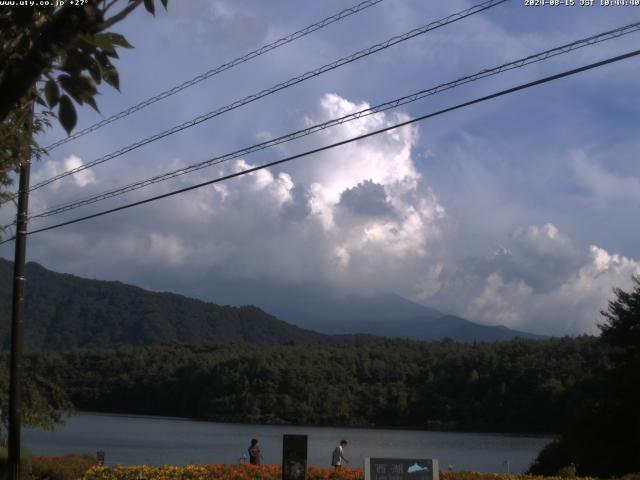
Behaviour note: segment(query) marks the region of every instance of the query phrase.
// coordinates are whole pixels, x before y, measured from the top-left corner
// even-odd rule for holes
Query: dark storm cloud
[[[366,180],[351,188],[346,189],[341,193],[340,200],[338,205],[352,213],[358,215],[378,217],[392,215],[393,211],[392,205],[388,201],[386,192],[383,185],[376,183],[371,180]]]

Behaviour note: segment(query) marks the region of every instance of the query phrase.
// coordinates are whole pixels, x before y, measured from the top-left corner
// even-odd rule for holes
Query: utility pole
[[[21,444],[21,410],[22,366],[23,320],[24,314],[26,243],[28,215],[28,203],[31,159],[31,149],[27,148],[25,154],[20,163],[19,182],[15,244],[13,290],[12,307],[11,342],[10,373],[9,416],[8,435],[9,433],[8,454],[9,480],[20,480]],[[33,118],[33,103],[29,108],[24,124],[30,138],[32,134]]]

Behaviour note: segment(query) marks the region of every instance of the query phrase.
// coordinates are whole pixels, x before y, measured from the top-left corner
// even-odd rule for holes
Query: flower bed
[[[192,465],[180,467],[166,465],[159,467],[139,466],[93,467],[85,473],[82,480],[176,480],[180,479],[191,480],[281,480],[281,465],[265,465],[259,466],[243,464],[239,465],[216,465]],[[319,467],[308,467],[307,472],[307,480],[363,480],[364,476],[362,469],[344,467],[339,472],[332,469]]]
[[[139,466],[93,467],[86,472],[81,480],[281,480],[281,467],[277,465],[217,465],[164,466],[159,467]],[[536,477],[532,476],[469,472],[440,472],[440,480],[567,480],[560,477]],[[310,467],[307,471],[307,480],[364,480],[364,474],[362,469],[345,467],[337,471],[329,468],[319,467]],[[571,480],[593,480],[586,477],[582,478],[577,477]]]

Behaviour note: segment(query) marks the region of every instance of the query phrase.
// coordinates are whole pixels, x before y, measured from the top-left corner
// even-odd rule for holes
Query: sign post
[[[367,457],[365,460],[365,480],[439,480],[438,459],[404,459],[382,458],[373,458]]]
[[[282,480],[305,480],[307,461],[307,435],[283,435],[283,450],[282,473]]]

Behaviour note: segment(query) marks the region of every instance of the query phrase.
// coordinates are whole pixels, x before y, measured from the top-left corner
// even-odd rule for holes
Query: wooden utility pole
[[[20,163],[20,171],[16,226],[12,310],[10,373],[9,414],[8,436],[9,434],[8,454],[9,480],[20,480],[21,444],[21,405],[23,324],[24,312],[26,245],[28,214],[28,203],[31,159],[31,149],[28,147]],[[33,104],[29,109],[25,126],[30,137],[32,133],[33,119]]]

